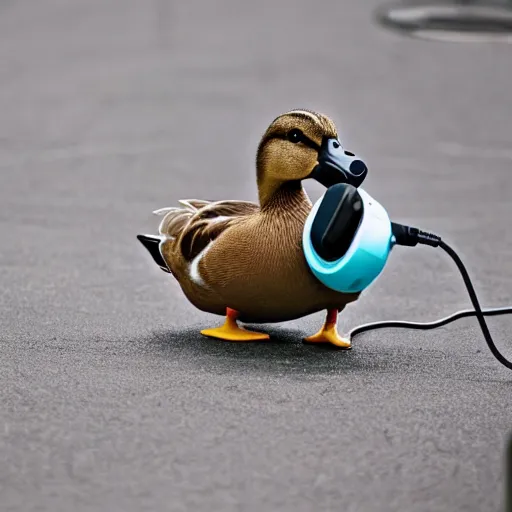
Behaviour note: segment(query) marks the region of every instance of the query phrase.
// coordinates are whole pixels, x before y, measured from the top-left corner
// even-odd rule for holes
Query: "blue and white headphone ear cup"
[[[329,261],[321,257],[315,249],[311,237],[312,227],[324,197],[320,198],[313,207],[305,223],[303,234],[303,249],[309,267],[318,280],[329,288],[342,293],[357,293],[363,291],[382,273],[394,244],[390,219],[385,209],[360,187],[358,191],[363,203],[363,214],[361,219],[349,246],[343,256],[333,261]]]

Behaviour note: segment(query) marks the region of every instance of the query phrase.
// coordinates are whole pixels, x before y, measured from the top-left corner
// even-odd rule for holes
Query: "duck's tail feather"
[[[157,265],[161,268],[164,272],[171,273],[160,251],[160,244],[163,238],[150,235],[141,235],[141,234],[136,237],[148,251]]]
[[[160,216],[164,216],[168,213],[175,211],[182,210],[182,208],[176,207],[168,207],[164,208],[161,208],[154,211],[153,212],[154,215]]]
[[[167,212],[160,223],[159,228],[159,234],[168,238],[177,238],[195,212],[187,209],[178,208],[178,209]]]
[[[163,217],[159,226],[159,234],[165,237],[177,238],[191,217],[195,215],[197,211],[211,204],[211,201],[200,200],[196,199],[187,199],[185,200],[180,200],[181,207],[174,207],[162,208],[154,211],[153,214]]]
[[[186,199],[184,200],[179,200],[179,203],[186,207],[192,211],[196,211],[212,203],[208,200],[190,199]]]

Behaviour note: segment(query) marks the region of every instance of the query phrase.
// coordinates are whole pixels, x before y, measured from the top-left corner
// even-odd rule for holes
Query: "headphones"
[[[323,197],[316,202],[307,218],[303,233],[303,249],[309,267],[318,280],[328,287],[338,292],[351,293],[360,292],[369,286],[381,273],[396,242],[389,217],[383,206],[365,191],[347,183],[340,183],[329,187]]]
[[[425,323],[398,321],[375,322],[357,327],[349,333],[349,339],[358,334],[372,330],[388,327],[422,329],[434,329],[466,316],[476,316],[487,344],[492,353],[501,364],[512,370],[512,363],[499,350],[493,340],[484,317],[512,313],[512,307],[488,308],[482,310],[468,272],[458,254],[437,235],[412,227],[392,222],[383,206],[359,186],[366,176],[367,167],[361,162],[365,172],[360,174],[343,168],[341,150],[337,154],[336,162],[345,180],[329,185],[324,195],[315,203],[306,220],[303,231],[303,250],[308,266],[319,281],[329,288],[341,293],[358,293],[369,287],[382,272],[395,245],[413,247],[417,244],[440,248],[449,255],[461,273],[474,309],[461,311],[436,321]],[[324,160],[318,164],[320,169],[332,166],[331,162]]]

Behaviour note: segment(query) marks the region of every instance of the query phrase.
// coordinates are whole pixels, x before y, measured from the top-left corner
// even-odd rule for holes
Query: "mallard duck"
[[[343,349],[350,349],[350,342],[338,335],[337,324],[338,313],[358,298],[360,294],[343,294],[327,288],[314,277],[307,264],[302,249],[303,227],[312,205],[301,181],[312,177],[327,187],[335,183],[353,181],[358,186],[366,174],[366,167],[350,173],[342,163],[346,155],[355,156],[341,148],[335,123],[327,116],[308,110],[293,110],[279,116],[271,123],[259,143],[256,160],[256,174],[259,203],[234,200],[212,201],[192,199],[180,201],[181,207],[164,208],[153,212],[161,217],[158,236],[138,235],[139,239],[162,270],[175,277],[187,299],[199,310],[226,317],[223,325],[200,331],[204,336],[230,341],[256,341],[270,339],[268,334],[245,329],[238,322],[249,324],[286,322],[324,310],[327,314],[323,325],[317,333],[303,340],[309,343],[329,343]]]

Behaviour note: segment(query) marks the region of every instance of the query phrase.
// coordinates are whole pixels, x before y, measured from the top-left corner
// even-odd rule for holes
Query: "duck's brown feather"
[[[160,234],[170,238],[175,238],[184,261],[190,262],[214,240],[222,233],[241,218],[259,211],[259,207],[256,203],[244,201],[229,201],[182,200],[184,208],[168,209],[160,226]]]

